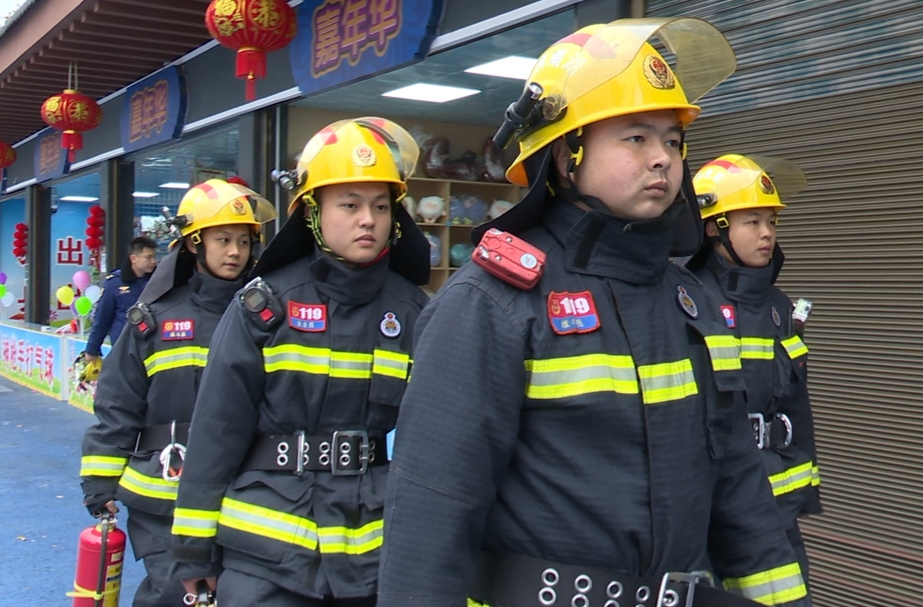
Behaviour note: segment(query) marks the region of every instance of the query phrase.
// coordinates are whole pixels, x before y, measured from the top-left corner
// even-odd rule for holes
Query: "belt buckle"
[[[770,445],[771,441],[770,432],[770,426],[766,424],[764,417],[761,413],[748,413],[748,415],[757,445],[758,449],[762,450]]]
[[[668,588],[668,584],[672,583],[677,584],[685,584],[687,587],[684,607],[693,607],[693,603],[695,594],[695,585],[704,581],[708,586],[713,585],[710,577],[704,573],[698,572],[668,572],[663,575],[661,582],[657,601],[653,607],[679,607],[679,596],[678,591]]]
[[[336,476],[347,476],[362,475],[367,471],[370,458],[369,438],[367,431],[354,431],[337,431],[333,433],[332,444],[331,473]],[[344,469],[353,462],[352,445],[348,439],[359,438],[359,469]]]

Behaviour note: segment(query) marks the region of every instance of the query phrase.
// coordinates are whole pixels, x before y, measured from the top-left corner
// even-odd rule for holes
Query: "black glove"
[[[99,495],[89,495],[84,497],[84,504],[92,517],[96,518],[100,518],[109,512],[105,505],[116,498],[114,495],[106,494],[101,494]]]

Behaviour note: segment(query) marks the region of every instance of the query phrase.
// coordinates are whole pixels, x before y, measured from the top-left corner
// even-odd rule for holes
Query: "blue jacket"
[[[148,274],[139,278],[131,268],[130,261],[126,260],[121,269],[117,269],[106,277],[103,293],[98,302],[96,308],[86,350],[88,354],[95,356],[101,356],[101,346],[107,334],[110,339],[110,343],[114,345],[126,322],[126,312],[138,299],[152,274]]]

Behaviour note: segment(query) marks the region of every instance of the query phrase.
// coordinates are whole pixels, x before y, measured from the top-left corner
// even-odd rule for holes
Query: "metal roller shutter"
[[[788,258],[778,285],[794,298],[805,297],[816,303],[805,337],[811,352],[809,381],[816,421],[825,513],[802,524],[811,557],[813,593],[816,607],[923,606],[923,381],[923,157],[923,7],[917,2],[782,2],[777,0],[755,3],[698,0],[694,2],[648,2],[648,15],[692,15],[710,20],[727,34],[741,63],[738,73],[703,100],[704,116],[692,126],[689,137],[692,170],[722,153],[737,152],[783,156],[799,163],[808,177],[808,187],[784,210],[778,236]]]

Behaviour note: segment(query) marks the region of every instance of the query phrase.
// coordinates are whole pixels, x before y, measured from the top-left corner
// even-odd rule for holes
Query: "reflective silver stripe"
[[[798,335],[795,335],[781,342],[786,351],[791,359],[794,359],[807,354],[809,350],[807,347]]]
[[[279,541],[288,544],[294,544],[310,550],[316,550],[318,541],[316,524],[309,519],[288,514],[225,497],[222,502],[219,525]]]
[[[383,375],[403,380],[407,379],[410,363],[410,359],[409,355],[379,349],[375,349],[373,353],[374,357],[372,369],[373,374]]]
[[[217,511],[211,511],[181,508],[176,508],[173,517],[172,535],[207,538],[216,536],[219,514]]]
[[[120,486],[133,493],[154,499],[169,500],[176,500],[178,483],[174,481],[166,481],[160,477],[151,477],[144,475],[130,467],[126,467],[119,481]]]
[[[767,605],[779,605],[800,599],[808,595],[801,573],[800,566],[795,562],[781,567],[739,578],[724,578],[723,583],[726,588],[751,600]]]
[[[740,358],[747,359],[774,360],[774,349],[775,343],[774,339],[770,339],[754,337],[744,337],[740,339],[741,349]]]
[[[189,346],[183,347],[173,348],[153,353],[144,362],[148,377],[150,377],[159,372],[187,366],[204,367],[207,361],[208,351],[208,347]]]
[[[121,476],[122,472],[127,464],[129,458],[118,456],[92,456],[88,455],[81,458],[81,463],[80,476],[92,476],[115,477]]]
[[[525,367],[528,374],[526,390],[526,397],[536,399],[554,399],[598,392],[612,391],[623,394],[639,394],[639,385],[635,367],[632,357],[625,355],[588,354],[579,356],[537,360],[525,360]]]
[[[650,365],[638,366],[638,374],[640,378],[642,397],[644,404],[654,404],[676,400],[680,400],[698,393],[697,386],[690,359],[685,359],[679,361]]]
[[[814,466],[812,461],[808,461],[778,473],[769,476],[769,480],[772,487],[773,494],[777,496],[791,492],[811,485],[814,478]]]

